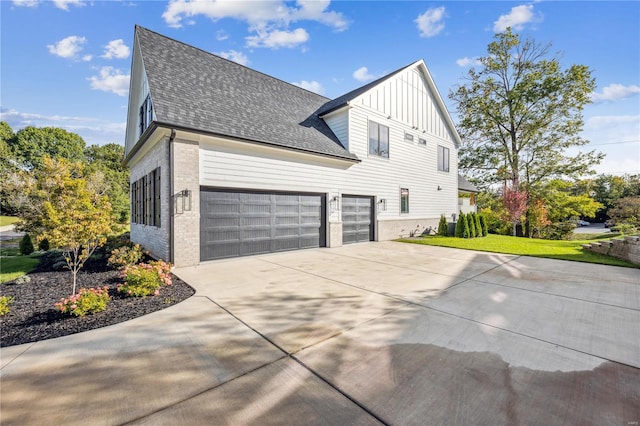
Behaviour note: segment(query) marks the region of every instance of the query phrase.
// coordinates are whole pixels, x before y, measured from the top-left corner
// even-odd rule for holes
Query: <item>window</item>
[[[139,116],[139,136],[141,136],[153,120],[153,108],[150,96],[148,95],[143,103],[140,107]]]
[[[404,137],[405,140],[408,141],[413,142],[414,140],[414,139],[413,135],[405,132]]]
[[[427,143],[426,139],[422,138],[419,138],[418,143],[420,145],[426,146],[427,144]]]
[[[438,171],[450,172],[449,171],[449,149],[445,147],[441,146],[438,146]]]
[[[143,224],[151,226],[160,227],[161,219],[161,214],[160,191],[161,187],[160,176],[160,168],[156,168],[151,172],[131,184],[131,219],[132,223]]]
[[[400,212],[403,213],[409,213],[409,189],[404,188],[400,188]]]
[[[385,158],[389,158],[389,127],[370,121],[369,122],[369,155],[376,155]]]

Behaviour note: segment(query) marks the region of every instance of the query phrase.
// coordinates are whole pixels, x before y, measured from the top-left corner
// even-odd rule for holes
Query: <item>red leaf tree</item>
[[[502,200],[505,208],[509,215],[509,219],[513,226],[513,236],[516,236],[516,227],[527,208],[528,196],[527,191],[518,188],[517,180],[510,186],[505,185],[503,189],[503,195]]]

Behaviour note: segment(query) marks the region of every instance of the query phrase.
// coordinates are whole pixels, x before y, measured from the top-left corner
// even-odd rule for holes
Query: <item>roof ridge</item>
[[[286,84],[295,88],[312,94],[327,100],[327,101],[331,101],[332,99],[291,83],[279,78],[231,60],[214,53],[201,48],[162,34],[137,24],[135,24],[134,28],[136,32],[140,29],[174,42],[178,43],[187,47],[215,57],[225,61],[233,65],[241,67],[253,72],[264,76],[270,79]]]

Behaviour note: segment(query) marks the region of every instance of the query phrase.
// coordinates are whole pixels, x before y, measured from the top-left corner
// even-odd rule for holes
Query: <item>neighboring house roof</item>
[[[215,55],[169,38],[136,25],[136,35],[158,125],[235,138],[355,161],[359,161],[357,156],[347,151],[317,112],[329,99]]]
[[[474,185],[467,181],[467,179],[461,175],[458,175],[458,189],[459,191],[472,192],[479,193],[480,191]]]

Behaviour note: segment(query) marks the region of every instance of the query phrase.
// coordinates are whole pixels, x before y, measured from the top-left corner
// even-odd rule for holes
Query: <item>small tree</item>
[[[457,220],[454,233],[455,237],[459,238],[463,238],[464,227],[464,223],[463,218],[464,215],[461,211],[460,213]]]
[[[90,177],[86,175],[84,166],[80,163],[72,163],[63,159],[52,159],[45,157],[35,176],[30,192],[37,195],[32,199],[41,203],[20,226],[39,230],[38,240],[46,238],[52,246],[62,249],[64,258],[73,277],[73,295],[76,291],[77,274],[95,250],[106,242],[106,235],[111,232],[111,207],[106,197],[97,194],[87,182]],[[45,188],[52,192],[46,195],[41,194]]]
[[[443,236],[449,236],[449,232],[448,223],[446,217],[443,215],[441,215],[438,227],[438,235]]]
[[[468,215],[461,213],[460,216],[460,220],[462,223],[462,237],[465,238],[470,238],[471,236],[470,232],[468,219]]]
[[[527,192],[518,188],[517,184],[510,187],[505,184],[503,191],[503,203],[509,217],[510,222],[512,223],[512,228],[513,236],[516,236],[517,223],[521,222],[521,218],[527,209],[527,200],[528,196]]]
[[[34,252],[34,247],[31,238],[29,234],[25,234],[23,238],[20,240],[19,245],[19,250],[22,255],[29,255]]]

